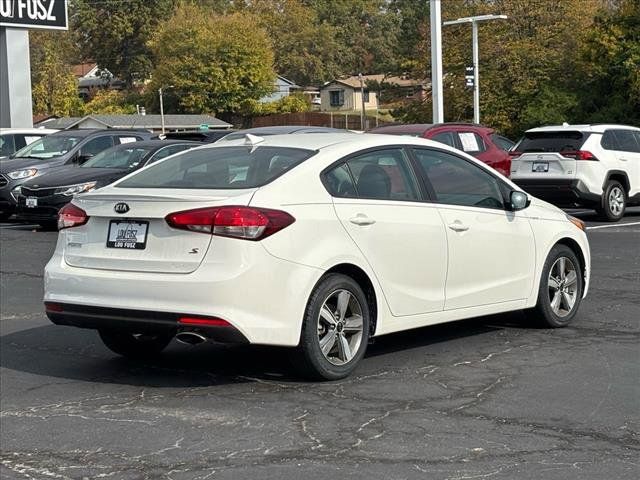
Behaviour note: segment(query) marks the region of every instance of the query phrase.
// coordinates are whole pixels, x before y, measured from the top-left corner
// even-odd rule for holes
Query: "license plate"
[[[26,207],[30,208],[34,208],[38,206],[38,201],[37,197],[27,197],[26,200]]]
[[[107,247],[111,248],[134,249],[145,249],[149,222],[147,221],[123,220],[111,220],[109,226],[107,243]]]
[[[548,172],[549,168],[549,163],[547,162],[533,162],[532,167],[532,172],[539,172],[543,173],[544,172]]]

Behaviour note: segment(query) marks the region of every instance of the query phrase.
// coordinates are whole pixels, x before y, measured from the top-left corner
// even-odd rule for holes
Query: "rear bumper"
[[[206,337],[218,342],[229,343],[249,343],[248,339],[236,329],[230,326],[200,326],[196,327],[178,324],[179,318],[186,314],[101,307],[71,304],[54,304],[59,311],[50,311],[48,303],[46,313],[47,317],[55,324],[92,329],[112,329],[137,333],[146,333],[162,331],[174,334],[183,331],[188,331],[201,333]]]
[[[536,197],[558,206],[567,207],[594,207],[600,204],[601,196],[590,192],[588,188],[582,181],[578,180],[548,179],[513,179],[511,180],[528,193]]]

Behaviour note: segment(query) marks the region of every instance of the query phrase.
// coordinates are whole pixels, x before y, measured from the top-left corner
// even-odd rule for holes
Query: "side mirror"
[[[524,209],[529,206],[530,200],[527,194],[523,192],[519,191],[511,191],[510,196],[510,202],[511,210],[516,211]]]

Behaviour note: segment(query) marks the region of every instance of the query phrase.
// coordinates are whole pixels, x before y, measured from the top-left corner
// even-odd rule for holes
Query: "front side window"
[[[436,196],[436,201],[443,204],[457,205],[486,208],[504,209],[505,206],[499,180],[478,166],[455,155],[436,150],[414,149],[414,153],[427,182],[431,185]]]
[[[453,132],[440,132],[429,139],[441,143],[445,144],[454,148],[457,148],[455,137]]]
[[[333,91],[329,91],[330,99],[330,105],[333,106],[340,106],[344,105],[344,90],[331,90]]]
[[[35,158],[45,160],[61,156],[67,153],[81,141],[83,137],[78,137],[71,135],[49,135],[37,140],[15,153],[15,158]]]
[[[234,189],[255,188],[265,185],[315,154],[315,151],[295,148],[277,147],[233,146],[191,150],[185,152],[171,161],[156,163],[116,185],[122,188],[169,188],[192,189]]]
[[[346,163],[355,183],[355,190],[359,198],[406,201],[418,200],[418,189],[413,177],[408,161],[402,149],[386,149],[369,152],[350,158]]]

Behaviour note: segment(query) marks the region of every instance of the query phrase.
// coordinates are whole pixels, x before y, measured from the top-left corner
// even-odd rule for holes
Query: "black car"
[[[58,210],[71,201],[74,195],[96,189],[109,184],[139,168],[179,152],[202,145],[198,142],[162,140],[149,140],[115,146],[96,155],[78,167],[71,166],[57,169],[23,184],[18,195],[18,220],[39,224],[46,227],[53,227],[57,222]]]
[[[102,151],[117,145],[135,141],[147,140],[152,136],[149,132],[134,130],[96,129],[78,129],[58,132],[41,138],[23,148],[8,158],[0,160],[0,221],[8,219],[17,210],[17,200],[16,196],[22,184],[44,174],[55,168],[71,165],[80,165]]]

